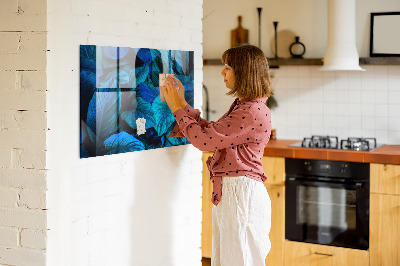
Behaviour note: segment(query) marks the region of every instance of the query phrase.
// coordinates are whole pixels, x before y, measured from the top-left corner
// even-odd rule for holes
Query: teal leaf
[[[131,135],[123,131],[119,133],[111,135],[111,136],[104,141],[104,146],[107,154],[124,153],[124,152],[137,151],[144,150],[145,148],[144,144],[140,141]]]
[[[171,125],[171,124],[175,122],[175,119],[171,111],[166,103],[167,102],[162,102],[160,101],[160,97],[158,96],[154,101],[152,107],[152,116],[154,120],[154,127],[156,131],[159,136],[163,135],[167,132]]]
[[[151,57],[153,60],[157,57],[161,57],[161,52],[157,49],[150,49]]]
[[[145,81],[149,74],[150,69],[149,65],[144,65],[141,67],[136,67],[135,73],[136,77],[136,84],[139,84]]]
[[[103,144],[103,141],[118,130],[118,102],[119,98],[117,92],[96,92],[93,97],[89,104],[87,123],[88,127],[96,134],[96,141],[91,140],[96,144],[97,149],[100,149]],[[88,132],[90,136],[90,133],[88,128]]]
[[[137,54],[138,58],[144,62],[144,63],[148,65],[151,64],[152,58],[151,54],[150,49],[146,48],[141,48],[138,52]]]
[[[157,87],[159,87],[159,74],[162,73],[163,73],[163,63],[161,59],[161,57],[157,57],[153,60],[152,65],[152,69],[150,77],[154,86]]]

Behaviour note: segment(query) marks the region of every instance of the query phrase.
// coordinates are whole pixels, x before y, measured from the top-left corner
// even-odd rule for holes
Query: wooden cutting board
[[[241,26],[242,17],[240,16],[238,16],[238,27],[236,28],[237,29],[231,30],[231,48],[235,47],[239,44],[241,44],[248,43],[249,37],[249,31]]]

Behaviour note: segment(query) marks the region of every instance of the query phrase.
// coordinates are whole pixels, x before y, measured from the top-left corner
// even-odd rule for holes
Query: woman
[[[208,122],[200,117],[200,111],[192,108],[186,102],[184,98],[184,87],[177,79],[170,77],[162,89],[167,103],[178,123],[170,137],[179,137],[184,136],[197,148],[203,151],[214,151],[214,155],[208,159],[207,164],[213,184],[213,190],[212,201],[214,205],[212,217],[213,223],[213,240],[212,265],[234,266],[238,265],[265,265],[265,259],[270,249],[269,235],[271,219],[271,203],[266,189],[263,183],[266,179],[261,162],[264,149],[269,140],[271,125],[270,111],[266,105],[266,100],[272,93],[268,64],[265,56],[259,48],[251,45],[244,45],[226,50],[222,56],[222,61],[225,65],[221,72],[226,86],[229,90],[228,95],[232,95],[237,97],[228,111],[217,122]]]

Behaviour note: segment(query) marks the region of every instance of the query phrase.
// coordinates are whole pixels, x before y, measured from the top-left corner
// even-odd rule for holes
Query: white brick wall
[[[48,190],[47,197],[48,213],[47,265],[67,266],[74,265],[119,265],[123,266],[138,265],[201,265],[201,182],[202,178],[201,153],[189,145],[162,149],[84,159],[79,158],[79,45],[84,44],[167,49],[194,50],[195,58],[195,107],[201,107],[202,57],[202,0],[66,0],[48,1],[48,66],[47,70],[48,98],[48,123],[47,146]]]
[[[45,265],[45,249],[47,217],[46,210],[46,129],[46,44],[47,40],[46,27],[46,0],[24,1],[5,0],[0,3],[0,130],[0,265]]]

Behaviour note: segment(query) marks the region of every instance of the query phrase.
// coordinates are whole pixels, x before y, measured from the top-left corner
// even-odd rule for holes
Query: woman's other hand
[[[186,102],[184,96],[184,87],[180,81],[178,79],[168,76],[167,78],[164,86],[160,88],[162,91],[164,95],[165,100],[167,104],[173,113],[177,110],[180,109],[184,109],[186,106]]]
[[[168,74],[167,79],[168,82],[169,80],[172,84],[176,84],[178,86],[179,90],[178,89],[178,94],[180,105],[184,108],[186,107],[187,103],[185,99],[185,89],[183,85],[180,80],[174,77],[175,76],[169,76]]]

